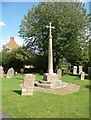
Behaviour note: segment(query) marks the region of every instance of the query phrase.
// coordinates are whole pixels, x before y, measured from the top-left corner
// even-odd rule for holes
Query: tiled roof
[[[15,43],[14,37],[10,37],[10,39],[9,43],[6,44],[6,48],[12,48],[10,49],[15,48],[19,47],[16,42]]]

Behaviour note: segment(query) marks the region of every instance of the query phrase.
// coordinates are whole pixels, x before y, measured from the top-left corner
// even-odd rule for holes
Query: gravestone
[[[79,74],[81,74],[82,70],[82,66],[79,66]]]
[[[14,74],[14,69],[12,68],[10,68],[7,73],[6,78],[12,78]]]
[[[88,67],[88,79],[91,80],[91,67]]]
[[[85,72],[81,72],[81,80],[84,80],[85,76]]]
[[[73,75],[76,75],[77,73],[77,66],[74,66],[73,69]]]
[[[61,68],[60,70],[59,68],[57,71],[58,78],[61,78],[62,72]]]
[[[33,95],[34,85],[35,79],[35,75],[31,74],[25,74],[24,81],[22,85],[21,83],[22,91],[22,95]]]
[[[0,78],[3,77],[4,73],[3,67],[1,65],[0,67]]]

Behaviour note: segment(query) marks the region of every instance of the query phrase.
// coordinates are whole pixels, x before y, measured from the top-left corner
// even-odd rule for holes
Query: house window
[[[11,48],[7,48],[7,52],[11,52]]]

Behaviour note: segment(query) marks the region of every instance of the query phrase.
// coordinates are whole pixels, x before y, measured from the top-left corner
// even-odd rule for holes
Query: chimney
[[[10,37],[10,40],[14,40],[14,37]]]

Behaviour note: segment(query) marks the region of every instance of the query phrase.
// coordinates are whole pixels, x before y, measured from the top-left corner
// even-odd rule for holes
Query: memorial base
[[[45,73],[43,77],[43,80],[48,82],[53,83],[59,81],[58,75],[55,73],[51,74],[47,73]]]
[[[45,73],[43,77],[43,80],[40,81],[35,83],[35,86],[45,88],[63,88],[67,86],[67,83],[63,82],[60,80],[59,79],[57,74],[55,73],[51,74],[47,73]]]

